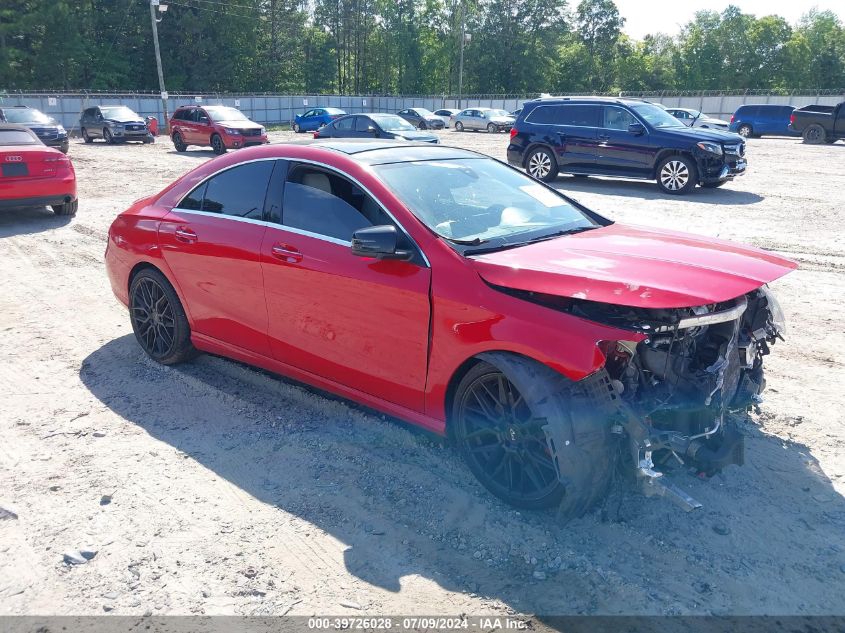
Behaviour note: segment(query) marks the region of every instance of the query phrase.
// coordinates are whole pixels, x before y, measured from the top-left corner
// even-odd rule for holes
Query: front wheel
[[[496,127],[495,124],[490,123],[487,127],[487,132],[490,133],[497,133],[498,131],[497,125]]]
[[[167,365],[173,364],[187,360],[195,355],[196,351],[190,340],[190,328],[184,310],[174,289],[167,280],[159,271],[152,269],[143,269],[133,278],[130,288],[130,319],[137,341],[144,351],[155,361]]]
[[[802,135],[804,143],[811,144],[820,144],[826,141],[826,134],[824,128],[820,125],[816,124],[812,124],[805,129]]]
[[[424,121],[420,121],[418,125],[418,129],[421,130],[425,130],[427,129],[427,125]]]
[[[111,132],[108,128],[104,128],[103,131],[103,139],[109,144],[114,144],[114,138]]]
[[[459,121],[455,123],[455,130],[458,132],[463,132],[464,128],[463,123]]]
[[[493,494],[513,506],[535,510],[560,505],[561,515],[568,519],[580,516],[605,494],[610,477],[612,459],[608,428],[600,421],[593,424],[584,419],[573,422],[579,408],[569,396],[572,385],[562,376],[535,361],[511,354],[494,353],[482,355],[483,360],[471,368],[458,385],[452,408],[450,422],[454,438],[468,466],[481,484]],[[565,436],[571,439],[553,451],[545,430],[552,438]]]
[[[671,156],[662,161],[657,170],[657,182],[658,186],[663,192],[675,195],[682,195],[690,193],[695,187],[697,180],[697,172],[696,167],[691,159],[684,156],[677,155]]]
[[[227,151],[222,139],[219,134],[214,134],[211,139],[211,144],[213,152],[217,155],[222,155]]]
[[[526,162],[526,170],[528,174],[535,178],[545,182],[551,182],[558,176],[558,166],[556,160],[551,151],[544,147],[533,150],[529,155]]]
[[[299,123],[294,123],[293,126],[293,131],[298,134],[302,131]]]
[[[185,152],[187,149],[187,144],[185,143],[181,133],[175,132],[172,137],[173,144],[177,152]]]
[[[84,142],[89,144],[93,142],[93,138],[90,136],[85,128],[81,128],[81,135],[84,141]]]

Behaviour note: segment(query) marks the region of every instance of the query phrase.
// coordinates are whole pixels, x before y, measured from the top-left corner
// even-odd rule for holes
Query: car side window
[[[634,116],[627,111],[621,108],[613,106],[606,106],[603,108],[604,112],[603,128],[617,130],[623,130],[627,131],[630,125],[637,122]]]
[[[214,176],[196,188],[181,201],[178,208],[220,214],[229,216],[259,220],[263,219],[264,200],[274,165],[272,159],[247,163],[233,167]]]
[[[565,105],[557,107],[556,118],[556,123],[562,125],[585,127],[598,127],[598,115],[601,108],[595,105]]]
[[[354,119],[357,117],[352,117],[350,116],[337,120],[334,125],[335,129],[349,131],[353,129]]]
[[[355,119],[355,130],[359,132],[367,132],[369,128],[373,124],[369,118],[364,116],[356,116]]]
[[[204,110],[198,108],[195,111],[195,120],[199,123],[204,124],[208,124],[210,121],[209,117]]]
[[[347,242],[351,241],[353,233],[359,229],[376,225],[393,224],[390,218],[373,199],[354,183],[333,172],[309,165],[293,164],[290,169],[284,190],[282,213],[282,224],[288,227]]]

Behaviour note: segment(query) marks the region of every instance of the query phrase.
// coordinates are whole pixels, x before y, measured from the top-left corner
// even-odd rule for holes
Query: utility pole
[[[458,109],[462,109],[463,72],[465,35],[465,0],[460,0],[460,19],[461,25],[460,38],[459,69],[458,92]]]
[[[158,76],[160,87],[163,115],[162,128],[169,134],[168,122],[169,120],[167,105],[167,93],[165,88],[158,35],[157,24],[160,20],[156,15],[156,6],[163,12],[167,12],[167,4],[160,4],[159,0],[150,0],[150,12],[156,59]]]

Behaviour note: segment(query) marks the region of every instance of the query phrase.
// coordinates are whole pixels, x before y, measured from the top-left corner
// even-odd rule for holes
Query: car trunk
[[[41,146],[2,146],[0,150],[0,179],[4,182],[16,180],[29,180],[41,178],[53,178],[62,171],[70,168],[70,161],[64,154],[53,149]]]

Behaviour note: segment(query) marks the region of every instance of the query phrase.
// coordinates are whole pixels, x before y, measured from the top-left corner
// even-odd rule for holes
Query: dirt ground
[[[485,492],[446,444],[404,424],[229,361],[209,356],[169,369],[148,361],[134,341],[126,311],[112,296],[102,262],[107,228],[117,213],[213,155],[197,149],[178,155],[166,138],[149,147],[72,144],[70,154],[77,169],[81,204],[75,219],[58,218],[44,208],[0,213],[0,509],[0,533],[0,614],[462,614],[845,614],[845,392],[843,370],[845,291],[845,143],[809,147],[793,139],[750,139],[748,175],[719,190],[698,190],[687,198],[665,196],[651,183],[561,177],[555,185],[597,211],[621,221],[674,228],[743,241],[793,257],[802,268],[773,285],[788,316],[789,333],[767,360],[769,390],[760,411],[744,423],[748,462],[706,482],[680,473],[672,479],[705,505],[688,515],[663,500],[620,495],[619,520],[602,522],[599,512],[562,526],[550,515],[514,511]],[[507,136],[444,131],[441,140],[504,158]],[[63,553],[86,548],[97,553],[86,565],[66,565]],[[280,142],[294,135],[282,132],[271,135]]]

